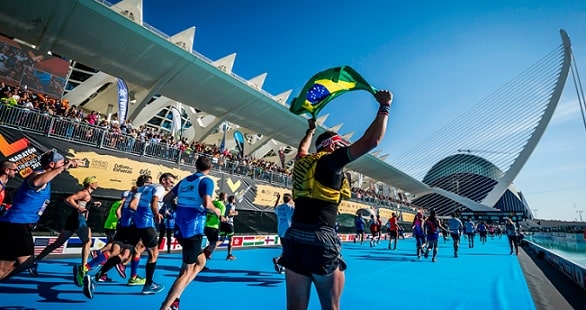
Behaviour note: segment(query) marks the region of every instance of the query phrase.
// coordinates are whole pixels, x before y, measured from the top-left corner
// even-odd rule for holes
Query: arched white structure
[[[93,0],[61,1],[58,7],[51,2],[40,0],[0,1],[0,28],[5,33],[40,47],[41,51],[51,51],[126,81],[129,87],[129,92],[136,103],[129,107],[129,118],[136,118],[155,94],[159,95],[219,118],[214,125],[213,121],[205,126],[216,126],[223,120],[227,120],[262,136],[287,145],[296,146],[300,137],[307,127],[307,118],[290,114],[284,102],[290,96],[290,90],[275,96],[266,93],[262,88],[263,77],[252,78],[253,83],[232,73],[236,52],[214,62],[202,55],[174,44],[169,37],[142,22],[142,0],[125,0],[112,8]],[[514,144],[499,144],[505,148],[496,151],[511,151],[505,147],[514,147],[513,156],[494,156],[494,161],[499,167],[506,166],[505,173],[498,186],[482,203],[457,198],[467,205],[488,205],[513,180],[537,143],[554,109],[567,76],[569,41],[565,35],[561,54],[562,64],[554,75],[556,82],[541,82],[543,86],[556,85],[551,93],[538,91],[534,93],[549,101],[550,107],[540,118],[540,126],[516,122],[513,131],[535,131],[519,140],[511,140]],[[425,165],[418,165],[417,170],[403,169],[399,163],[393,162],[393,166],[368,153],[347,166],[347,168],[418,196],[434,192],[455,198],[456,193],[446,193],[422,183],[416,176],[425,172]],[[477,134],[490,140],[477,139],[468,145],[451,145],[451,155],[459,149],[493,150],[499,138],[508,138],[505,134],[499,137],[497,130],[489,130],[490,135]],[[134,21],[120,14],[120,7],[131,4],[129,12],[137,8]],[[324,117],[319,118],[317,134],[324,133]],[[512,107],[517,99],[513,97],[507,99]],[[438,148],[433,155],[439,155],[438,159],[450,154],[439,154]],[[525,95],[526,89],[520,89],[517,95]],[[521,116],[525,111],[515,110]],[[190,119],[194,124],[200,120]],[[430,142],[427,149],[434,147]],[[484,142],[489,148],[482,148]]]
[[[562,40],[561,53],[563,57],[561,59],[557,81],[554,85],[551,95],[540,120],[534,128],[533,133],[527,141],[524,147],[514,162],[502,177],[490,193],[483,199],[481,203],[490,206],[495,205],[505,191],[512,183],[527,161],[537,145],[551,119],[559,101],[570,69],[571,59],[571,43],[568,35],[564,30],[560,30]]]

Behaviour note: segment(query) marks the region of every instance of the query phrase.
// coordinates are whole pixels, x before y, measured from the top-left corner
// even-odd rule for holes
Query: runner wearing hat
[[[33,172],[25,178],[22,184],[15,192],[12,207],[0,219],[0,262],[0,281],[5,280],[31,266],[34,261],[34,243],[32,233],[34,227],[50,202],[51,186],[51,181],[65,170],[77,166],[77,160],[65,161],[64,157],[55,150],[50,150],[40,156],[40,169]]]
[[[84,267],[87,263],[87,259],[91,245],[91,229],[87,224],[87,220],[89,213],[88,209],[91,206],[101,207],[101,202],[92,200],[92,194],[98,186],[98,179],[94,176],[89,176],[82,181],[83,189],[65,198],[65,203],[72,208],[64,226],[56,241],[48,245],[35,259],[33,265],[29,269],[29,273],[34,276],[38,276],[37,270],[39,261],[56,249],[60,247],[75,233],[79,238],[82,243],[82,256],[81,265],[75,266],[73,271],[75,284],[81,287],[84,275],[87,271]]]

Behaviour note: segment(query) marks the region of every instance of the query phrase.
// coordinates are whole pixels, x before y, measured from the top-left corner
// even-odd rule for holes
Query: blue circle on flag
[[[306,100],[310,102],[313,105],[320,103],[322,101],[327,98],[330,94],[329,90],[323,85],[319,84],[314,84],[308,91],[307,93]]]

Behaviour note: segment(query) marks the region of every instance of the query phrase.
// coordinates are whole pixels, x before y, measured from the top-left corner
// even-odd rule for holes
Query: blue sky
[[[395,95],[387,134],[380,148],[383,154],[390,154],[389,162],[438,130],[463,111],[476,104],[547,54],[560,44],[559,28],[565,29],[570,36],[580,73],[586,78],[586,1],[580,1],[350,1],[346,0],[332,1],[266,1],[213,1],[143,0],[144,21],[171,36],[191,26],[196,26],[194,49],[212,60],[237,52],[233,71],[246,80],[268,72],[263,89],[276,95],[292,88],[295,97],[309,77],[326,68],[343,65],[351,65],[377,88],[390,89]],[[537,209],[537,218],[572,220],[579,217],[578,210],[586,210],[586,132],[581,118],[574,84],[570,77],[553,119],[536,149],[514,183],[525,195],[532,209]],[[341,133],[355,132],[354,139],[358,138],[370,123],[376,110],[374,100],[365,93],[350,93],[329,104],[320,114],[331,114],[325,124],[331,126],[344,122]]]

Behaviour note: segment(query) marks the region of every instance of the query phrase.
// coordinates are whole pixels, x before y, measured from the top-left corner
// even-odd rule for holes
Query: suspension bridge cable
[[[584,94],[576,63],[574,55],[572,50],[571,54],[572,64],[572,77],[574,82],[576,93],[577,93],[578,101],[580,108],[582,118],[585,130],[586,130],[586,115],[585,117],[586,104],[584,100]]]

